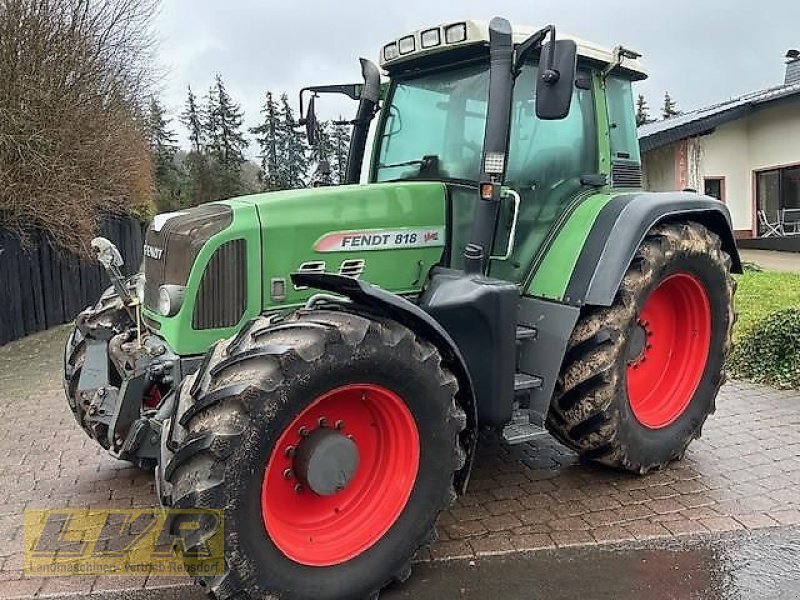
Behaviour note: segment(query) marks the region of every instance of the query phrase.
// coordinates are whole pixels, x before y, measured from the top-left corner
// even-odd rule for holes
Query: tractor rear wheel
[[[722,248],[719,237],[697,222],[658,225],[651,230],[640,245],[611,307],[587,307],[575,328],[570,341],[547,418],[547,426],[554,436],[581,456],[613,467],[644,473],[682,457],[689,443],[700,435],[705,420],[715,409],[716,396],[725,379],[724,363],[732,347],[731,335],[735,317],[732,300],[736,284],[730,274],[731,258]]]
[[[438,349],[396,322],[340,310],[300,311],[282,321],[259,318],[234,338],[212,348],[203,366],[182,384],[176,416],[174,455],[162,456],[164,477],[172,485],[168,501],[175,508],[223,508],[226,574],[199,579],[218,600],[271,597],[329,599],[375,597],[386,584],[408,577],[411,560],[419,547],[433,540],[436,517],[455,499],[453,477],[466,458],[458,437],[467,424],[465,414],[456,402],[457,380],[443,365]],[[181,524],[174,521],[171,526],[177,532]]]

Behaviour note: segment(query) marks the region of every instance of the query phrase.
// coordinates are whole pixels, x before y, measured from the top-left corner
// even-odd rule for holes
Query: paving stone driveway
[[[440,540],[420,559],[442,559],[666,537],[800,524],[800,394],[733,382],[723,389],[716,414],[707,424],[702,439],[693,444],[684,460],[662,471],[641,478],[579,463],[574,454],[550,439],[512,448],[486,443],[481,449],[468,494],[440,518]],[[138,576],[27,578],[22,577],[22,512],[27,508],[92,507],[146,507],[154,505],[152,477],[111,458],[89,441],[72,419],[60,388],[61,346],[66,329],[60,328],[0,348],[0,585],[0,599],[80,592],[161,587],[186,584],[186,579]]]

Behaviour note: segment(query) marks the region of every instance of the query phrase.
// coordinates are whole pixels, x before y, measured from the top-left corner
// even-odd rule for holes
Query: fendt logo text
[[[155,260],[160,260],[163,253],[163,249],[146,244],[145,244],[143,248],[143,252],[146,257],[151,258]]]

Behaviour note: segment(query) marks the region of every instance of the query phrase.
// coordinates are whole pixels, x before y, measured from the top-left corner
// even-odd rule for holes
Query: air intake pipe
[[[358,109],[353,124],[351,143],[346,166],[345,179],[345,184],[355,184],[359,183],[370,125],[376,113],[380,96],[380,72],[377,66],[369,60],[362,58],[360,60],[364,84],[361,92]]]

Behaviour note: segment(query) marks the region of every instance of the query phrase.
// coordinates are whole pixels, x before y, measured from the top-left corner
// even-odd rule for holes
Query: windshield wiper
[[[394,163],[379,163],[379,168],[394,168],[412,166],[419,166],[420,173],[424,171],[438,166],[439,158],[437,155],[424,155],[421,159],[417,159]]]

